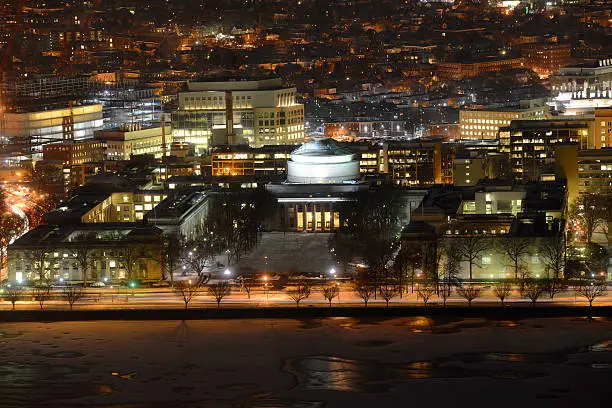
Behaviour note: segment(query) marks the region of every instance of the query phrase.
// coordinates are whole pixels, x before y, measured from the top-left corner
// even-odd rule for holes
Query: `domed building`
[[[355,152],[330,138],[317,138],[304,144],[292,152],[287,163],[287,178],[285,183],[268,183],[265,188],[278,200],[278,213],[275,222],[276,229],[288,231],[329,232],[339,230],[341,226],[339,208],[340,204],[347,201],[355,201],[358,192],[368,190],[368,184],[361,181],[359,160]]]
[[[354,152],[347,148],[340,145],[334,140],[330,138],[318,138],[305,143],[300,147],[291,153],[291,157],[287,164],[287,182],[299,184],[339,184],[347,182],[353,182],[360,179],[360,169],[359,162]]]

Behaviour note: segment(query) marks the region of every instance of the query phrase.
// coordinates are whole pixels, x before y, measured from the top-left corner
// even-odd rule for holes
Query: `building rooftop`
[[[292,152],[292,158],[295,156],[345,156],[355,154],[352,150],[340,144],[331,138],[315,138],[315,139],[307,142]]]
[[[117,243],[126,242],[132,240],[140,240],[160,236],[163,232],[155,226],[140,223],[94,223],[90,224],[68,225],[40,225],[28,232],[11,244],[11,247],[28,247],[44,245],[48,248],[54,247],[61,250],[64,246],[68,247],[82,245],[86,243],[93,246],[97,244],[102,245],[107,245],[114,242]]]
[[[279,78],[243,78],[228,76],[207,78],[190,82],[188,84],[188,91],[216,91],[220,92],[229,91],[253,91],[274,90],[283,89],[282,80]]]
[[[60,225],[80,223],[82,217],[106,199],[110,197],[110,193],[94,192],[89,192],[91,193],[79,194],[73,197],[69,200],[63,203],[58,207],[46,213],[43,217],[43,221],[48,224],[55,225]]]
[[[145,215],[145,221],[152,224],[159,222],[165,219],[181,219],[187,216],[199,206],[205,202],[209,197],[209,193],[206,192],[183,190],[170,195]]]

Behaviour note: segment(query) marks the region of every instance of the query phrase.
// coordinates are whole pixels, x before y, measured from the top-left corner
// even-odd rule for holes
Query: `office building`
[[[423,186],[442,183],[443,165],[443,156],[442,152],[443,148],[443,143],[439,141],[424,141],[396,142],[383,143],[380,172],[389,174],[394,184],[405,186]]]
[[[211,153],[212,171],[212,176],[261,176],[277,174],[286,174],[287,164],[291,151],[295,149],[295,146],[280,145],[281,146],[266,146],[258,148],[252,148],[245,145],[240,146],[221,146],[213,149]]]
[[[556,119],[541,121],[512,121],[510,126],[500,129],[500,149],[510,155],[511,172],[515,180],[522,182],[532,182],[541,180],[543,176],[554,174],[555,158],[555,150],[554,145],[560,143],[574,143],[582,145],[589,135],[589,125],[587,121]]]
[[[179,93],[178,107],[172,114],[172,130],[173,140],[193,144],[199,154],[217,145],[236,144],[244,143],[254,147],[260,147],[266,145],[280,145],[301,144],[304,139],[304,114],[303,105],[296,102],[296,89],[291,87],[283,87],[280,79],[250,80],[241,79],[210,82],[189,82],[187,91]],[[231,120],[227,120],[228,112],[233,112]],[[231,135],[233,143],[228,142],[227,135]]]
[[[42,158],[43,145],[55,142],[69,141],[73,140],[78,141],[93,138],[95,132],[103,127],[102,106],[98,104],[68,107],[58,107],[41,110],[35,107],[31,110],[16,112],[5,112],[0,125],[0,133],[2,133],[2,139],[9,148],[13,147],[16,153],[26,157]]]
[[[48,161],[61,161],[63,165],[68,166],[101,161],[105,160],[106,152],[106,143],[102,141],[94,139],[85,140],[70,142],[64,142],[48,144],[43,146],[43,160]]]
[[[148,127],[143,127],[139,124],[130,125],[124,124],[117,128],[100,130],[95,133],[95,137],[99,140],[105,142],[107,147],[106,156],[109,160],[128,160],[133,155],[142,155],[147,154],[159,159],[165,154],[169,155],[172,143],[172,137],[171,126],[167,124]]]
[[[508,126],[512,120],[539,120],[546,119],[547,106],[539,107],[519,108],[469,109],[461,109],[459,113],[460,139],[497,139],[499,127]]]
[[[500,179],[509,176],[509,156],[503,153],[482,151],[483,150],[461,150],[455,154],[453,162],[453,183],[457,186],[473,186],[485,179]]]

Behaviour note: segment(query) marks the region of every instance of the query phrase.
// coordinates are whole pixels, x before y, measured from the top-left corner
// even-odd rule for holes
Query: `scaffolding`
[[[82,100],[92,93],[102,88],[103,84],[100,82],[91,80],[87,77],[66,77],[50,76],[33,79],[18,79],[6,81],[0,84],[0,95],[2,103],[6,112],[14,112],[18,113],[40,108],[40,106],[66,104],[72,100]]]
[[[121,127],[123,125],[139,125],[143,128],[149,127],[156,123],[161,122],[162,116],[162,102],[155,94],[153,88],[145,87],[139,87],[135,85],[120,82],[120,83],[105,84],[99,89],[92,92],[87,100],[90,103],[97,103],[102,104],[104,115],[104,127],[108,129],[113,129]]]

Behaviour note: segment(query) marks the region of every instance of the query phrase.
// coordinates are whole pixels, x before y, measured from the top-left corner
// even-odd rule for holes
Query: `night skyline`
[[[598,385],[612,378],[610,324],[612,149],[612,15],[608,0],[240,0],[68,0],[14,0],[0,4],[0,387],[0,406],[105,406],[319,407],[389,405],[605,406],[606,395]]]

